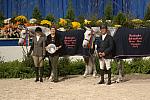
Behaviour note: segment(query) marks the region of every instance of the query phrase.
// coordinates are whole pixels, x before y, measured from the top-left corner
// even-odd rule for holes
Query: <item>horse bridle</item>
[[[85,40],[89,42],[91,41],[87,39],[83,39]]]
[[[87,39],[83,39],[89,42],[88,44],[90,44],[91,41],[94,35],[93,33],[94,31],[92,30],[91,32],[91,36],[89,40]],[[91,52],[91,48],[89,47],[88,49],[90,50],[88,50],[90,55],[92,56]],[[87,47],[88,47],[88,46],[87,45]]]

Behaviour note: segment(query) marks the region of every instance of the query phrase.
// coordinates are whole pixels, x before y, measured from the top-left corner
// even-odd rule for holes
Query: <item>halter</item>
[[[28,33],[26,31],[26,37],[24,43],[27,47],[28,46],[30,45],[30,37]]]
[[[85,40],[89,42],[91,41],[87,39],[83,39]],[[91,39],[91,38],[90,37],[90,39]]]
[[[90,40],[84,39],[86,40],[90,43],[88,43],[88,48],[89,48],[93,49],[93,45],[94,39],[95,41],[94,34],[93,35],[94,31],[92,29],[91,34],[92,34],[90,38]]]
[[[88,51],[91,57],[92,56],[93,56],[91,52],[92,49],[94,49],[94,43],[93,43],[95,40],[94,33],[93,35],[94,31],[92,29],[91,34],[90,40],[84,39],[89,42],[87,46],[88,47]]]

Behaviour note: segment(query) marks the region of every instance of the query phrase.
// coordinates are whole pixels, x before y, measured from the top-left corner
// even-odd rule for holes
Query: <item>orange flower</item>
[[[67,22],[65,19],[61,18],[60,17],[59,25],[64,26],[68,23]]]
[[[23,24],[27,27],[32,25],[30,23],[27,23]]]

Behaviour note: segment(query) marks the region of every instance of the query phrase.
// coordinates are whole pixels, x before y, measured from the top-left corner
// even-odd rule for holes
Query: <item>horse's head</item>
[[[35,30],[37,27],[40,27],[41,28],[43,33],[47,36],[50,34],[50,29],[46,27],[40,26],[30,26],[25,28],[20,32],[20,38],[18,42],[18,45],[24,45],[24,44],[27,39],[30,40],[29,38],[34,36]],[[29,44],[29,43],[28,42],[28,44]]]
[[[84,34],[84,39],[82,45],[84,48],[89,48],[90,43],[93,42],[94,32],[92,29],[87,29]]]
[[[22,30],[20,33],[20,37],[18,43],[18,45],[23,45],[26,37],[26,30]]]

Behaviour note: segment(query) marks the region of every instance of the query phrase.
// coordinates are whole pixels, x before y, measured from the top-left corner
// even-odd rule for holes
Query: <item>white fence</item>
[[[4,61],[8,62],[9,61],[17,60],[22,61],[23,55],[23,50],[21,46],[0,46],[0,58],[1,56],[3,60],[4,58]],[[25,47],[24,46],[24,48],[25,48]]]
[[[23,57],[23,49],[24,48],[24,50],[26,50],[26,47],[24,47],[22,48],[21,46],[0,46],[0,58],[1,56],[3,60],[4,59],[5,62],[17,60],[22,61]],[[69,59],[74,60],[79,59],[83,59],[83,57],[81,56],[70,56]],[[27,48],[29,50],[30,47]]]

